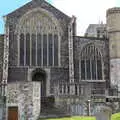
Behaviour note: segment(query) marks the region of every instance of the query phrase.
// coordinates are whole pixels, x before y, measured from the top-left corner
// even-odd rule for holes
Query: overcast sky
[[[83,35],[85,31],[89,24],[96,24],[101,22],[102,20],[104,24],[106,21],[106,11],[108,8],[115,7],[116,5],[116,1],[114,0],[53,0],[53,3],[52,4],[69,15],[71,16],[74,15],[77,17],[77,31],[78,35]]]
[[[46,0],[57,8],[64,12],[66,14],[70,16],[75,15],[77,18],[77,31],[78,35],[83,35],[85,31],[89,24],[96,24],[101,22],[99,21],[103,21],[103,23],[105,23],[106,11],[109,8],[117,6],[120,6],[120,0]],[[2,17],[3,16],[25,4],[32,0],[2,0],[0,6],[0,33],[4,33],[4,26],[3,22]]]

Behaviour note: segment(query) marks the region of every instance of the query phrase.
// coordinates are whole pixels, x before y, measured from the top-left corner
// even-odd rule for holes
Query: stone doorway
[[[41,112],[44,107],[46,103],[45,104],[46,94],[46,72],[44,70],[40,69],[37,69],[33,71],[32,80],[33,81],[37,81],[41,82],[41,102],[40,100],[41,104]]]
[[[18,107],[8,107],[8,120],[18,120]]]

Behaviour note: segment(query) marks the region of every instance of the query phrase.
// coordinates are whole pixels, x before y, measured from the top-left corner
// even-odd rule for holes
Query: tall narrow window
[[[102,58],[100,53],[96,47],[92,44],[91,45],[87,45],[83,50],[81,54],[81,73],[80,71],[81,75],[81,80],[102,80],[103,76],[102,78],[103,74],[102,76]]]
[[[98,79],[102,79],[102,66],[101,68],[102,65],[100,60],[97,60],[97,67]]]
[[[47,35],[44,34],[43,37],[43,65],[46,66],[47,66]]]
[[[85,80],[85,61],[83,60],[81,60],[81,79],[84,80]]]
[[[58,35],[54,35],[54,65],[57,66],[58,66]]]
[[[92,60],[92,79],[95,80],[99,78],[96,78],[96,73],[97,75],[96,70],[96,61],[94,60]]]
[[[53,40],[52,38],[52,34],[49,34],[48,38],[49,40],[49,66],[52,66],[53,64],[53,44],[52,40]]]
[[[30,65],[30,34],[28,32],[26,35],[26,65]]]
[[[34,34],[33,33],[31,38],[32,40],[32,65],[35,66],[36,64],[36,35]]]
[[[21,34],[20,37],[20,65],[22,65],[23,67],[24,63],[24,34]]]
[[[38,34],[37,37],[37,62],[38,66],[41,66],[41,34]]]
[[[86,64],[87,70],[86,68],[87,75],[87,79],[90,80],[91,78],[90,65],[90,60],[86,60]]]

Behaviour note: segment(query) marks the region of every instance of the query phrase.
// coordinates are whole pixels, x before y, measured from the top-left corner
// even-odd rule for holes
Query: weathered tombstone
[[[110,107],[104,106],[100,106],[99,112],[98,110],[96,113],[96,120],[111,120],[112,110]]]

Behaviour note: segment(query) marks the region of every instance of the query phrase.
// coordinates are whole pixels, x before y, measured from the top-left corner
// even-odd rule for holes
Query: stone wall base
[[[8,91],[7,98],[7,108],[13,107],[17,107],[18,109],[18,120],[35,120],[39,117],[40,111],[40,105],[41,107],[40,102],[41,98],[40,91],[41,86],[40,82],[17,82],[15,83],[9,83],[7,87],[7,93]],[[8,117],[9,115],[8,116],[9,113],[7,109]]]

